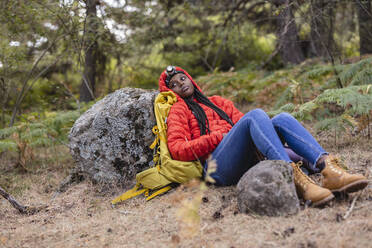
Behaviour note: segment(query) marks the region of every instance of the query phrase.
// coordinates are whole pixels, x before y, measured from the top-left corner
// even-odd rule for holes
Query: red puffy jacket
[[[168,143],[168,147],[173,159],[184,161],[190,161],[198,159],[205,160],[208,156],[217,146],[221,142],[224,133],[228,133],[231,128],[231,125],[220,117],[214,110],[202,104],[200,104],[205,112],[209,122],[210,133],[200,136],[200,129],[197,120],[183,99],[177,95],[177,102],[172,106],[167,119],[168,131],[167,129]],[[225,112],[230,118],[234,124],[240,119],[243,115],[234,105],[231,101],[218,96],[213,96],[208,99]],[[161,75],[159,81],[159,89],[161,92],[166,91],[171,91],[165,84],[166,75],[164,71]],[[197,88],[201,91],[199,87],[188,73],[181,68],[176,67],[176,71],[183,71],[185,74]]]

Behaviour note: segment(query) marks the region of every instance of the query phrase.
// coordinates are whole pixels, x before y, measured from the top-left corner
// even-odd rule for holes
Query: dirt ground
[[[65,193],[56,194],[55,190],[66,175],[73,162],[68,158],[49,168],[45,165],[32,172],[12,174],[15,170],[5,159],[1,166],[0,184],[15,195],[18,200],[26,205],[34,206],[47,205],[40,212],[29,216],[21,215],[4,199],[0,199],[0,247],[209,247],[351,247],[372,247],[372,190],[371,183],[364,191],[337,198],[324,208],[303,207],[299,214],[289,217],[262,217],[251,214],[243,214],[238,212],[235,187],[218,188],[210,186],[203,192],[198,184],[172,190],[171,192],[148,202],[141,196],[127,201],[112,208],[110,202],[115,196],[121,193],[121,189],[114,189],[108,194],[102,194],[88,181],[72,186]],[[328,151],[341,157],[349,167],[351,171],[365,174],[371,182],[372,176],[372,141],[365,138],[356,139],[352,137],[339,141],[336,146],[332,137],[323,134],[317,138]],[[194,203],[185,213],[185,201],[194,199]],[[199,212],[195,199],[202,194]],[[193,224],[188,229],[185,223],[190,219]],[[356,204],[350,209],[354,198]],[[342,218],[349,212],[348,218]],[[59,152],[67,153],[67,149]],[[192,210],[196,206],[196,212]]]

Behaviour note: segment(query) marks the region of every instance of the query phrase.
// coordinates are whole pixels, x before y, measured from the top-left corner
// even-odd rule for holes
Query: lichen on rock
[[[137,173],[147,168],[152,160],[152,152],[149,147],[155,137],[152,132],[152,128],[156,123],[153,108],[153,103],[158,91],[133,88],[122,88],[108,95],[96,103],[82,115],[76,121],[70,131],[69,136],[69,143],[70,151],[76,163],[76,167],[74,172],[82,175],[103,186],[115,186],[130,187],[134,182],[136,173]]]

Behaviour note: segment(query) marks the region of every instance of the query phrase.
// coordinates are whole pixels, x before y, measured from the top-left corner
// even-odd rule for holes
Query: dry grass
[[[165,195],[154,199],[147,203],[141,196],[127,201],[112,209],[109,201],[116,195],[120,193],[120,189],[113,190],[109,195],[99,195],[92,184],[86,181],[69,188],[67,192],[55,195],[54,191],[71,166],[72,160],[67,158],[56,163],[50,163],[48,167],[29,173],[20,174],[10,167],[11,160],[6,160],[1,169],[0,184],[6,184],[6,188],[17,196],[22,203],[35,206],[46,203],[48,207],[35,215],[25,216],[18,214],[7,201],[0,199],[0,247],[7,247],[371,247],[372,235],[372,190],[371,185],[362,192],[334,200],[331,205],[322,209],[306,208],[295,216],[270,218],[238,213],[235,187],[218,188],[211,186],[203,192],[204,196],[200,205],[197,235],[185,237],[183,227],[176,217],[184,200],[191,199],[200,191],[198,184],[176,189]],[[338,141],[338,146],[334,145],[333,139],[324,135],[317,138],[327,150],[340,156],[346,161],[352,171],[367,174],[370,180],[372,173],[372,141],[364,138],[356,142],[355,138],[346,137]],[[349,209],[353,198],[360,194],[350,215],[345,221],[341,218]],[[10,177],[17,177],[13,180],[5,183]],[[62,153],[68,152],[62,149]]]

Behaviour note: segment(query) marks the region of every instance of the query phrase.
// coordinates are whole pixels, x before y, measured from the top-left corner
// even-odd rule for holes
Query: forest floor
[[[0,247],[212,247],[372,247],[372,189],[371,184],[361,192],[339,197],[323,208],[302,207],[301,211],[296,215],[288,217],[263,217],[238,212],[235,187],[216,187],[210,186],[203,192],[198,184],[181,187],[148,202],[141,196],[127,201],[112,208],[110,202],[115,196],[122,193],[122,189],[113,189],[110,193],[102,194],[88,181],[73,185],[65,193],[56,194],[56,190],[74,164],[66,148],[60,148],[53,152],[65,154],[57,161],[45,161],[35,165],[31,171],[21,173],[14,165],[14,160],[3,155],[0,167],[0,185],[13,194],[21,203],[31,206],[46,206],[39,212],[29,216],[20,214],[4,199],[0,199]],[[371,183],[372,173],[372,140],[363,137],[358,140],[354,137],[339,138],[336,146],[332,137],[324,133],[316,136],[322,146],[332,153],[341,157],[347,164],[351,171],[366,174]],[[203,195],[198,214],[194,211],[192,217],[182,212],[184,200],[195,198],[198,193]],[[196,225],[186,226],[187,220],[193,220]],[[351,210],[352,202],[356,197],[355,204]],[[347,218],[343,219],[347,212],[351,212]]]

